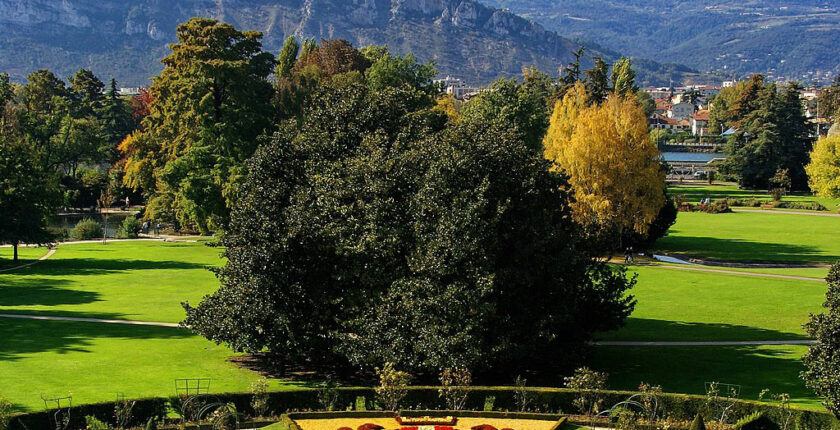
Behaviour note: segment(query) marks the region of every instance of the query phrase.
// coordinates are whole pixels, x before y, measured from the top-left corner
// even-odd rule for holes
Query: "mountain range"
[[[287,36],[347,39],[355,45],[388,45],[392,51],[402,54],[412,52],[422,61],[434,61],[441,75],[451,75],[475,84],[485,84],[499,77],[519,75],[525,66],[534,66],[553,75],[572,58],[572,54],[580,44],[587,45],[588,55],[599,55],[612,62],[622,54],[597,44],[570,39],[509,11],[490,7],[472,0],[6,0],[0,0],[0,69],[19,81],[35,69],[46,68],[66,77],[79,68],[89,68],[105,79],[115,77],[124,86],[144,86],[162,67],[159,60],[168,53],[168,44],[174,42],[176,25],[194,16],[212,17],[228,22],[243,30],[257,30],[264,33],[264,49],[277,53]],[[636,66],[641,84],[665,84],[698,75],[696,71],[687,67],[639,59]]]
[[[840,72],[840,1],[833,0],[530,0],[480,0],[491,6],[508,10],[537,22],[567,37],[586,39],[629,55],[665,62],[679,63],[700,70],[730,77],[740,77],[757,72],[793,79],[808,83],[815,80],[829,80]]]

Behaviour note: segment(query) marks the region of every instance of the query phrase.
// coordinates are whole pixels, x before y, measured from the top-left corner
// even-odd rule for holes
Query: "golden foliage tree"
[[[822,197],[836,198],[840,196],[840,136],[823,137],[816,143],[810,155],[811,161],[806,170],[809,180],[809,186],[816,194]]]
[[[644,235],[664,204],[664,173],[660,170],[659,153],[655,144],[649,137],[646,119],[642,107],[632,98],[612,94],[600,105],[587,106],[585,86],[579,82],[555,107],[550,126],[544,141],[544,156],[567,174],[577,200],[573,205],[573,215],[577,221],[587,227],[615,229],[620,235],[631,230]]]

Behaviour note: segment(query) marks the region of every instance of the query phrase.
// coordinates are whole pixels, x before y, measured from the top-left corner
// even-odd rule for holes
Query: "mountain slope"
[[[666,62],[676,62],[704,71],[715,71],[727,75],[737,75],[760,72],[810,81],[818,76],[808,73],[820,71],[822,77],[840,72],[840,63],[836,60],[840,51],[840,2],[834,0],[690,0],[481,0],[484,4],[507,9],[540,23],[564,36],[590,40],[631,55]]]
[[[518,75],[524,66],[534,65],[546,72],[555,74],[559,66],[568,62],[579,43],[545,30],[542,26],[505,11],[490,8],[469,0],[90,0],[0,0],[0,67],[19,81],[36,68],[49,68],[65,76],[84,66],[105,77],[115,76],[124,86],[143,85],[162,68],[158,60],[167,53],[167,44],[173,43],[176,25],[194,16],[207,16],[227,21],[242,29],[263,31],[265,49],[276,53],[288,35],[322,38],[346,38],[355,45],[385,44],[398,53],[414,52],[422,61],[435,60],[441,73],[465,78],[476,83],[486,83],[499,77]],[[640,81],[658,83],[681,79],[694,72],[686,67],[645,62],[640,67]],[[613,60],[619,55],[615,52],[593,46],[591,51]]]

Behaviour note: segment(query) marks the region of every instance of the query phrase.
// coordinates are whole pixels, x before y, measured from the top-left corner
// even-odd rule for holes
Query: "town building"
[[[434,80],[435,84],[440,85],[444,93],[453,95],[457,99],[462,100],[467,98],[480,92],[481,88],[467,85],[463,80],[448,76],[442,79]]]

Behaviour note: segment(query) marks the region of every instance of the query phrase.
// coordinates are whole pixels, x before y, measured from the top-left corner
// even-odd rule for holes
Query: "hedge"
[[[69,428],[74,429],[82,429],[86,428],[85,416],[93,416],[102,421],[114,425],[115,421],[114,415],[116,402],[106,402],[74,406],[69,409],[70,421]],[[134,400],[135,404],[133,408],[133,418],[128,424],[133,427],[142,427],[150,418],[161,419],[167,414],[167,400],[163,398],[147,398]],[[18,415],[11,419],[9,430],[32,430],[55,429],[54,417],[57,411],[56,409],[47,411]]]
[[[276,414],[322,410],[316,389],[300,389],[296,390],[269,392],[269,412]],[[578,412],[572,403],[578,392],[570,389],[554,388],[527,388],[532,398],[532,412],[561,414]],[[657,396],[660,409],[670,418],[677,420],[692,421],[697,413],[704,411],[706,396],[664,393]],[[510,387],[470,387],[465,410],[482,411],[487,397],[494,396],[494,411],[516,411],[517,407],[514,397],[515,390]],[[412,410],[442,410],[446,407],[438,392],[438,387],[410,387],[402,404],[408,414]],[[792,428],[815,430],[828,429],[840,429],[840,424],[830,413],[790,407],[793,414]],[[105,422],[114,424],[114,402],[74,406],[71,410],[72,428],[84,428],[84,416],[91,415]],[[337,388],[338,400],[335,407],[340,410],[356,409],[356,399],[363,396],[366,409],[375,409],[375,393],[373,388],[348,388]],[[140,425],[152,418],[164,417],[168,400],[164,398],[137,399],[134,409],[134,424]],[[45,411],[19,415],[12,419],[10,430],[31,430],[52,428],[50,417],[55,411]],[[775,417],[778,405],[746,400],[735,400],[729,415],[733,421],[755,412],[763,412]],[[206,395],[208,402],[234,403],[240,412],[254,416],[250,393],[221,393]],[[611,406],[620,402],[637,393],[626,391],[600,391],[604,405]],[[706,416],[707,422],[714,417]]]

